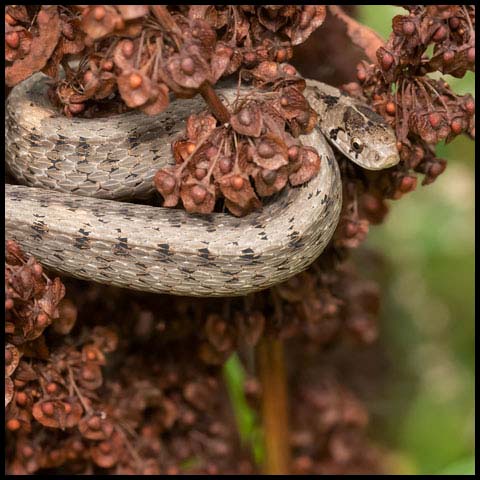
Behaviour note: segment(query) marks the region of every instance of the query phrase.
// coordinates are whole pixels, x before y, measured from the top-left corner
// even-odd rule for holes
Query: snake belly
[[[184,211],[115,201],[110,199],[146,198],[154,191],[152,179],[158,169],[173,162],[169,144],[183,131],[187,116],[204,108],[200,99],[177,100],[162,114],[152,117],[136,112],[100,119],[65,119],[50,106],[45,95],[45,77],[36,75],[12,90],[6,106],[6,164],[19,182],[29,185],[6,185],[6,236],[13,239],[46,266],[58,272],[86,280],[143,291],[193,296],[238,296],[257,291],[284,281],[308,267],[321,253],[331,238],[338,222],[341,206],[341,181],[335,157],[320,128],[326,133],[331,126],[327,110],[342,110],[339,91],[318,82],[308,81],[307,97],[323,118],[311,134],[300,137],[302,143],[316,148],[321,158],[320,173],[304,186],[284,189],[260,209],[240,219],[224,213],[204,215],[190,214]],[[229,100],[235,99],[236,89],[222,89],[221,93]],[[331,103],[336,91],[337,102]],[[372,168],[385,168],[380,164]]]

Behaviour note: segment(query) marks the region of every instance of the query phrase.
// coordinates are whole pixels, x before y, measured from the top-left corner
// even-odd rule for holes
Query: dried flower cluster
[[[18,340],[23,335],[7,333],[6,354],[7,374],[11,383],[6,414],[8,472],[13,473],[34,473],[38,472],[142,474],[163,473],[220,473],[224,472],[253,473],[256,469],[247,451],[239,455],[237,436],[221,381],[221,366],[234,349],[256,344],[264,333],[292,337],[301,332],[317,346],[332,342],[343,331],[356,336],[363,342],[371,342],[376,333],[375,317],[378,306],[377,291],[357,280],[352,283],[355,273],[345,268],[329,276],[322,273],[326,266],[318,266],[298,279],[311,285],[303,297],[301,285],[294,280],[267,294],[257,294],[242,299],[194,300],[137,293],[127,297],[118,289],[67,280],[68,297],[78,299],[76,307],[69,299],[63,299],[56,317],[42,335],[43,357],[27,342]],[[12,278],[40,268],[33,258],[27,260],[14,242],[9,242],[7,248],[6,285],[16,284]],[[24,324],[19,312],[32,308],[36,301],[34,297],[20,301],[16,298],[7,313],[7,331],[19,332],[19,326]],[[334,436],[333,445],[344,434],[333,435],[332,414],[321,413],[318,422],[310,428],[301,426],[310,438],[320,435]],[[301,469],[306,457],[328,459],[331,453],[299,446],[295,468]],[[245,387],[248,396],[258,408],[261,390],[255,377],[250,377]],[[346,419],[345,429],[350,432],[352,426],[359,436],[366,423]],[[337,460],[336,453],[322,469],[334,469]],[[334,405],[314,408],[345,408],[336,400]],[[26,299],[23,283],[16,291]],[[113,319],[116,325],[115,333],[108,327]],[[298,436],[296,431],[291,439],[294,444]],[[42,276],[43,283],[54,285]],[[13,302],[8,294],[7,307]]]
[[[345,259],[366,237],[370,224],[381,223],[388,211],[387,199],[398,199],[417,187],[416,172],[424,174],[423,184],[432,183],[445,169],[446,161],[435,157],[434,144],[465,132],[474,138],[474,98],[457,95],[441,80],[434,80],[427,75],[435,71],[461,76],[474,68],[474,6],[404,6],[409,15],[394,17],[392,35],[370,60],[358,66],[358,83],[345,86],[351,94],[366,97],[397,131],[402,163],[383,172],[368,172],[339,156],[343,187],[343,204],[340,222],[330,246],[307,271],[277,287],[239,299],[196,299],[147,295],[65,279],[69,299],[59,278],[51,281],[37,262],[26,258],[13,242],[6,245],[6,389],[7,473],[14,473],[252,473],[257,472],[248,451],[241,449],[221,381],[220,367],[232,352],[254,346],[264,334],[298,341],[300,350],[320,354],[349,337],[368,345],[377,338],[379,287],[359,277]],[[190,97],[198,91],[209,101],[216,98],[204,87],[240,69],[243,80],[252,82],[259,90],[227,107],[229,126],[224,126],[221,107],[190,117],[184,137],[173,144],[176,167],[158,173],[156,182],[167,206],[181,202],[188,211],[210,212],[220,196],[235,215],[247,214],[260,200],[291,183],[306,181],[319,169],[314,152],[298,143],[295,136],[310,129],[316,117],[301,94],[305,86],[286,62],[292,55],[292,46],[304,41],[324,20],[325,8],[307,6],[170,6],[166,9],[140,6],[6,6],[6,80],[12,85],[41,69],[55,76],[61,63],[66,71],[65,81],[58,83],[56,93],[68,115],[97,114],[95,108],[117,91],[128,106],[154,114],[168,105],[168,92]],[[378,456],[365,438],[367,411],[341,377],[319,372],[312,376],[304,374],[311,363],[324,364],[323,360],[288,358],[295,375],[291,380],[293,470],[297,473],[335,474],[378,473]],[[251,376],[244,389],[253,406],[258,408],[262,392],[256,377]],[[64,60],[79,52],[84,56],[77,70],[69,67]],[[354,43],[362,36],[361,28],[349,33]]]
[[[323,23],[326,11],[324,6],[190,6],[174,7],[139,5],[94,5],[90,6],[40,6],[32,22],[26,6],[7,6],[6,60],[12,63],[6,70],[7,84],[12,86],[40,69],[57,79],[62,64],[66,78],[58,82],[53,99],[62,105],[66,115],[98,114],[98,102],[110,98],[118,91],[125,105],[151,115],[160,113],[169,105],[169,91],[180,97],[191,97],[201,92],[213,112],[189,116],[185,138],[172,146],[178,167],[159,171],[155,183],[167,207],[175,207],[180,199],[188,212],[211,213],[218,198],[225,198],[225,207],[236,216],[243,216],[261,205],[258,197],[270,196],[289,184],[294,186],[309,181],[320,169],[320,159],[314,148],[301,146],[294,138],[313,129],[317,117],[302,94],[306,82],[295,76],[296,70],[287,64],[280,68],[279,64],[292,57],[292,46],[304,42],[314,29]],[[257,88],[267,88],[276,95],[237,102],[233,112],[229,112],[211,88],[221,77],[230,75],[240,69],[244,80],[252,81]],[[82,53],[79,68],[73,69],[68,62],[70,56]],[[95,108],[84,111],[91,100],[96,102]],[[40,53],[33,47],[37,43],[44,44]],[[39,61],[32,62],[32,55]]]
[[[182,462],[192,463],[184,471],[215,474],[227,460],[237,440],[234,424],[224,424],[218,419],[219,405],[226,405],[218,371],[187,358],[183,361],[170,350],[163,361],[149,363],[147,356],[156,350],[133,349],[130,342],[119,342],[119,335],[106,326],[76,325],[77,309],[69,299],[57,305],[65,293],[65,288],[58,278],[51,282],[32,256],[27,260],[16,243],[10,240],[7,245],[6,282],[7,287],[6,308],[7,312],[5,353],[6,363],[6,417],[8,470],[10,474],[28,474],[54,470],[69,473],[92,473],[98,471],[119,474],[141,474],[180,473]],[[249,474],[254,468],[248,458],[239,458],[238,470]],[[108,310],[100,307],[99,317],[105,319]],[[38,326],[40,315],[49,316]],[[120,333],[129,326],[125,324],[116,331]],[[80,309],[80,318],[88,313]],[[111,355],[115,350],[117,357]]]
[[[84,111],[86,100],[102,100],[118,90],[125,104],[151,114],[159,113],[169,104],[168,92],[173,91],[177,96],[190,97],[196,94],[204,82],[214,84],[223,76],[230,75],[243,66],[251,68],[266,60],[283,62],[292,57],[292,47],[306,40],[313,30],[323,23],[326,11],[324,6],[187,6],[133,5],[47,6],[7,5],[5,10],[6,28],[6,79],[9,86],[15,85],[37,71],[42,71],[57,79],[60,65],[66,68],[66,79],[57,87],[57,95],[67,114],[74,115]],[[81,54],[80,68],[73,70],[68,67],[68,59]]]
[[[293,401],[297,404],[302,404],[305,408],[298,409],[294,418],[291,442],[293,453],[292,467],[293,473],[300,474],[335,475],[380,473],[378,452],[367,443],[365,436],[365,430],[369,421],[368,413],[365,407],[353,393],[339,382],[337,378],[329,372],[321,371],[321,380],[303,379],[293,389]]]
[[[456,77],[463,77],[467,71],[475,71],[475,5],[433,6],[405,6],[409,11],[409,15],[397,15],[392,21],[393,31],[387,43],[376,51],[378,64],[361,63],[358,67],[357,76],[361,84],[363,94],[371,101],[374,107],[396,130],[404,171],[409,168],[426,175],[422,184],[432,183],[438,175],[444,171],[446,165],[444,161],[435,157],[433,145],[443,140],[449,142],[463,132],[475,137],[474,116],[476,103],[471,95],[458,96],[443,79],[437,80],[427,76],[432,72],[447,73]],[[401,178],[396,188],[388,192],[390,199],[414,189],[415,181]],[[428,52],[433,45],[433,54]]]
[[[302,93],[306,86],[305,81],[296,75],[296,70],[290,65],[279,66],[276,62],[264,61],[248,72],[257,87],[264,88],[270,86],[269,93],[248,94],[236,100],[229,124],[220,125],[211,113],[192,115],[188,118],[185,137],[174,142],[172,148],[177,165],[160,169],[155,178],[155,185],[164,198],[164,206],[175,207],[180,198],[186,210],[195,213],[212,213],[219,197],[224,197],[226,208],[236,216],[243,216],[261,205],[258,197],[270,196],[282,190],[288,183],[293,186],[304,183],[316,175],[320,167],[320,157],[313,147],[304,146],[294,137],[311,132],[317,120],[317,114],[309,105]]]

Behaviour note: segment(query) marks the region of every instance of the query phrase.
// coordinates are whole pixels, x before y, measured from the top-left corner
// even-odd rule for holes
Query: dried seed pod
[[[299,160],[301,164],[300,168],[295,172],[290,174],[289,179],[290,185],[295,186],[300,185],[306,182],[315,176],[318,172],[320,168],[321,162],[320,156],[318,154],[312,147],[301,147],[299,154]]]
[[[164,197],[164,207],[172,207],[177,205],[180,197],[180,178],[177,176],[179,171],[176,169],[170,167],[159,170],[154,177],[154,181],[157,191]]]
[[[179,87],[189,89],[198,89],[206,80],[210,80],[210,70],[209,66],[195,48],[189,50],[183,51],[179,54],[173,54],[168,60],[165,67],[165,72],[161,74],[162,79],[175,93]]]
[[[65,410],[65,405],[60,400],[40,400],[33,405],[32,414],[35,419],[44,426],[52,428],[59,428],[63,430],[67,427],[67,414]]]
[[[85,344],[82,349],[82,362],[93,362],[99,365],[106,365],[106,361],[105,357],[103,353],[97,345],[93,344]]]
[[[111,437],[113,432],[114,428],[112,421],[99,414],[92,413],[85,416],[79,421],[78,428],[82,436],[83,437],[90,440],[105,440]]]
[[[209,314],[204,327],[205,333],[209,342],[219,351],[223,352],[232,350],[234,345],[234,339],[232,330],[221,316],[217,314]]]
[[[7,406],[11,401],[13,397],[14,393],[14,386],[13,382],[10,377],[5,376],[5,409]]]
[[[10,377],[14,372],[19,364],[22,355],[18,349],[14,345],[9,343],[5,343],[5,377]]]
[[[217,124],[217,121],[213,115],[207,112],[202,112],[204,113],[190,115],[187,120],[186,129],[187,136],[190,141],[197,143],[206,138],[209,137],[216,128]],[[194,152],[189,152],[190,154]]]
[[[233,172],[233,173],[225,175],[218,180],[219,185],[222,193],[226,199],[225,204],[232,213],[237,216],[243,216],[254,209],[259,208],[261,204],[256,195],[247,177]],[[238,182],[237,178],[241,177],[243,183],[241,189],[234,188],[232,185],[232,178],[235,177],[234,183]]]
[[[200,182],[193,178],[184,180],[180,189],[180,195],[185,208],[188,212],[195,213],[210,213],[213,211],[215,204],[215,190],[213,185],[209,184],[206,185],[204,181]]]
[[[121,18],[114,8],[113,6],[103,5],[92,5],[94,6],[89,6],[82,12],[81,27],[86,34],[93,39],[98,39],[106,36],[110,34],[115,30],[117,23]]]
[[[255,164],[262,168],[272,170],[276,170],[283,166],[288,164],[288,150],[284,141],[280,138],[274,135],[268,133],[261,137],[256,143],[256,149],[253,153],[253,160]]]
[[[92,445],[90,448],[90,454],[92,459],[97,466],[104,468],[110,468],[117,464],[120,458],[121,454],[121,449],[110,440],[105,440],[96,445]]]
[[[263,124],[262,115],[259,106],[255,103],[252,102],[242,107],[242,108],[239,112],[230,117],[230,123],[232,127],[237,133],[248,136],[257,137],[261,135]]]
[[[291,40],[292,45],[298,45],[306,41],[312,32],[323,24],[326,16],[326,6],[320,5],[304,5],[302,13],[297,17],[297,21],[293,25],[284,27],[282,30]]]
[[[284,166],[277,170],[261,169],[256,170],[253,176],[255,184],[255,189],[259,196],[263,197],[272,195],[282,190],[288,182],[288,166]]]
[[[126,105],[133,108],[141,106],[147,103],[152,96],[152,84],[149,78],[139,70],[133,70],[126,73],[124,73],[118,76],[117,81],[119,91]]]
[[[79,384],[84,388],[91,390],[96,390],[101,386],[103,382],[103,378],[100,366],[95,363],[91,362],[84,362],[81,367],[76,378]]]
[[[119,12],[124,20],[133,20],[144,16],[149,13],[149,5],[115,5],[115,7]]]
[[[236,316],[239,327],[239,332],[242,337],[249,346],[255,346],[258,342],[262,335],[264,331],[266,321],[264,316],[262,312],[256,309],[254,312],[247,314],[243,314]]]

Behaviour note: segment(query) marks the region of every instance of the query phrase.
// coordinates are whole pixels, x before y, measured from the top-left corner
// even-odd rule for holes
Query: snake
[[[205,110],[205,103],[198,97],[174,100],[163,113],[151,117],[135,110],[103,118],[67,118],[47,99],[48,77],[39,73],[22,82],[11,91],[5,106],[5,127],[6,167],[19,184],[6,184],[6,237],[12,239],[44,265],[56,272],[81,279],[141,291],[175,295],[209,297],[246,295],[283,282],[307,268],[322,253],[332,237],[339,220],[342,203],[342,184],[339,167],[332,148],[366,170],[379,170],[395,166],[399,161],[395,133],[385,120],[364,103],[331,86],[315,80],[306,79],[305,97],[318,115],[318,121],[310,134],[298,136],[301,143],[316,148],[321,160],[320,172],[307,183],[297,187],[289,187],[264,201],[262,207],[241,218],[226,213],[194,214],[181,210],[131,202],[150,197],[155,190],[153,179],[158,169],[175,164],[170,144],[183,133],[188,115]],[[218,93],[228,102],[238,95],[237,87],[219,87]]]

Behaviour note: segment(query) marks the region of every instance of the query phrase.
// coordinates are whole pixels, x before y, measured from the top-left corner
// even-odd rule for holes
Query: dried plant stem
[[[260,379],[262,386],[262,408],[265,448],[266,452],[265,463],[263,469],[265,474],[289,474],[290,461],[287,390],[283,350],[283,341],[267,337],[263,337],[257,346],[257,356]]]
[[[218,96],[215,91],[210,82],[206,81],[201,86],[199,90],[203,98],[216,118],[223,124],[228,123],[230,118],[230,113]]]
[[[230,113],[217,95],[213,87],[209,81],[205,81],[200,87],[199,90],[203,98],[216,118],[223,124],[228,123],[230,118]],[[164,5],[155,5],[151,7],[156,18],[166,31],[172,34],[179,50],[181,46],[181,31],[173,18]]]

